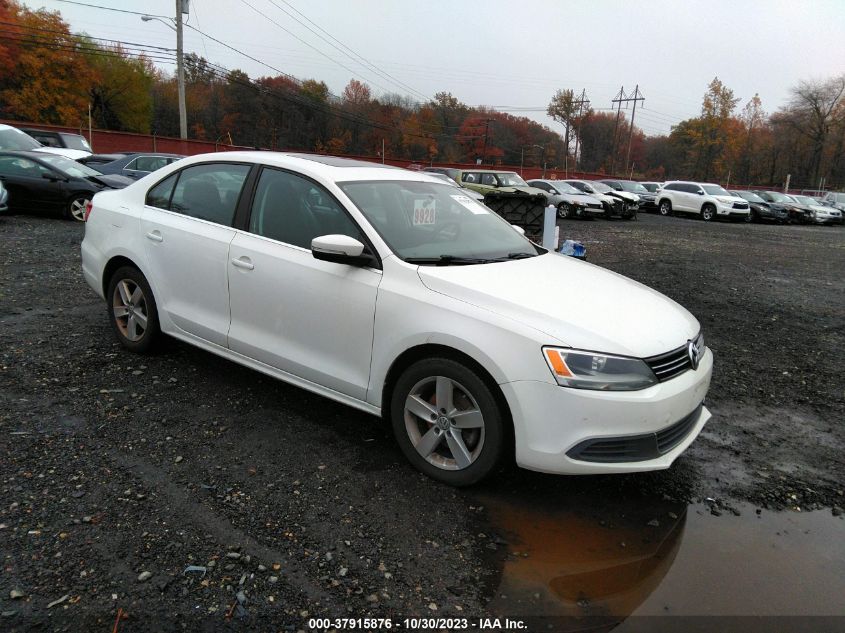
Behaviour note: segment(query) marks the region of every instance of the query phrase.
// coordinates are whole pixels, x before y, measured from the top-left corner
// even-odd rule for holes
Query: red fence
[[[28,127],[81,134],[89,140],[95,153],[109,153],[123,151],[151,151],[191,155],[210,152],[256,149],[252,147],[241,146],[197,140],[182,140],[177,138],[93,129],[89,139],[88,129],[52,125],[0,120],[0,122],[17,127]],[[541,167],[522,167],[511,165],[495,165],[496,169],[519,172],[526,180],[539,178],[556,179],[584,179],[588,180],[608,178],[612,175],[550,168],[545,170]],[[490,169],[491,165],[477,165],[473,163],[421,163],[399,158],[385,158],[355,155],[344,155],[349,158],[413,169],[422,169],[427,166],[448,167],[467,170],[476,169]],[[780,190],[781,187],[740,185],[731,188],[749,189]],[[625,179],[625,175],[614,177]],[[790,189],[793,194],[800,191]]]
[[[17,127],[35,128],[54,131],[80,134],[88,139],[95,153],[109,153],[123,151],[150,151],[191,155],[209,152],[245,149],[249,148],[214,142],[194,140],[184,140],[176,138],[94,129],[90,137],[87,128],[79,128],[14,121],[0,120],[0,122]]]

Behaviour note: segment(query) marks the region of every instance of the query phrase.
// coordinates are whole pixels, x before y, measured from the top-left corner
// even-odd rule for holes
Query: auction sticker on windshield
[[[488,212],[487,208],[478,202],[464,195],[452,195],[451,198],[474,214],[485,214]]]
[[[435,213],[436,207],[434,198],[428,198],[424,199],[414,199],[414,208],[413,225],[428,225],[435,224]]]

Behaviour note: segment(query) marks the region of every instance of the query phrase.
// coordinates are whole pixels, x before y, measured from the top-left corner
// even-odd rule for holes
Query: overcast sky
[[[561,127],[545,116],[545,108],[557,88],[585,89],[594,109],[608,109],[621,85],[632,94],[637,83],[646,100],[637,107],[636,122],[647,134],[666,133],[671,125],[699,113],[702,95],[716,75],[744,102],[759,92],[765,110],[772,113],[787,101],[789,88],[802,79],[826,78],[845,72],[845,0],[710,0],[702,3],[679,0],[604,1],[520,0],[190,0],[189,24],[271,66],[297,77],[321,79],[338,95],[351,77],[368,82],[374,95],[395,91],[420,100],[446,90],[468,105],[488,105],[530,117],[560,131]],[[24,0],[26,6],[60,11],[73,30],[102,38],[175,47],[175,33],[159,22],[142,22],[139,16],[81,6],[57,0]],[[186,29],[185,48],[229,69],[240,68],[253,77],[278,73]],[[175,15],[175,0],[78,0],[86,3],[162,15]],[[338,50],[343,44],[381,71],[381,75]],[[291,16],[305,24],[339,48],[334,48]]]

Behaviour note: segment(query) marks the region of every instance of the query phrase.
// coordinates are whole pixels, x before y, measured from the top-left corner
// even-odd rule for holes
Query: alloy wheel
[[[85,219],[85,212],[89,199],[84,197],[77,197],[70,202],[69,211],[71,218],[77,221],[83,222]]]
[[[442,470],[462,470],[472,465],[482,453],[485,437],[485,422],[479,406],[472,394],[461,383],[444,376],[431,376],[417,382],[407,396],[404,407],[405,429],[414,448],[427,462]]]
[[[563,219],[567,219],[570,215],[570,204],[563,202],[558,206],[558,210],[557,214],[559,218]]]
[[[147,328],[149,312],[146,298],[140,286],[131,279],[121,279],[115,286],[112,299],[112,308],[117,326],[123,336],[128,340],[132,342],[140,341],[145,335]]]

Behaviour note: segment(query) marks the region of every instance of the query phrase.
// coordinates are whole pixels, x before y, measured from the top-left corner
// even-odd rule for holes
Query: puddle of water
[[[509,545],[498,586],[488,606],[491,612],[525,617],[564,616],[571,622],[582,619],[623,621],[627,616],[683,615],[756,616],[803,615],[845,616],[845,521],[826,511],[807,513],[756,513],[752,506],[737,506],[742,515],[712,516],[708,507],[653,502],[643,499],[616,500],[599,505],[595,498],[541,500],[515,497],[504,498],[500,494],[481,496],[494,525],[505,537]]]

